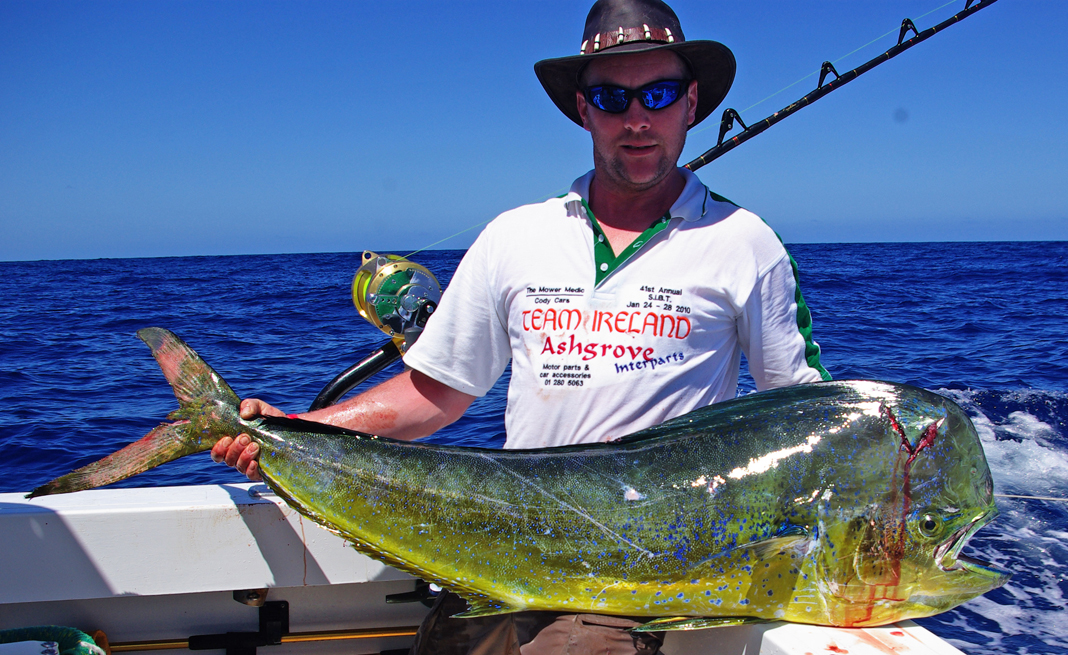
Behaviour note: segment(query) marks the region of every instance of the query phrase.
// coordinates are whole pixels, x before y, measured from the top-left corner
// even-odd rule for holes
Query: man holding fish
[[[729,49],[714,41],[686,41],[674,12],[659,0],[598,0],[588,16],[579,55],[539,61],[534,69],[550,98],[566,116],[592,134],[594,170],[575,181],[566,196],[506,212],[490,223],[465,255],[426,330],[405,355],[406,371],[357,397],[299,417],[405,441],[426,436],[458,419],[476,398],[486,393],[511,361],[506,448],[537,448],[611,440],[735,395],[742,352],[759,390],[830,379],[821,364],[792,260],[773,231],[756,216],[708,190],[691,171],[677,167],[688,129],[705,119],[720,103],[732,84],[736,63]],[[541,612],[449,620],[464,607],[457,597],[444,594],[417,637],[415,652],[527,653],[568,652],[579,642],[610,652],[657,652],[658,639],[624,632],[639,623],[626,618]],[[258,479],[258,446],[245,435],[219,440],[212,457]],[[241,403],[242,418],[285,413],[260,400],[247,399]]]

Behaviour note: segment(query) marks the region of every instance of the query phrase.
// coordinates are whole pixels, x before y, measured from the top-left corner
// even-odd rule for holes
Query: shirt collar
[[[707,188],[693,172],[681,166],[678,170],[682,173],[686,181],[684,188],[668,212],[672,218],[681,218],[688,222],[696,221],[705,216],[709,205],[710,193]],[[571,214],[581,216],[579,209],[583,200],[588,202],[590,185],[596,172],[592,170],[573,182],[569,192],[564,198]]]

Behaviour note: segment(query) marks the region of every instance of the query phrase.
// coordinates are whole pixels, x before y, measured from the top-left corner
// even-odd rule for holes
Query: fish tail
[[[138,336],[148,345],[174,391],[180,407],[168,416],[175,422],[161,424],[141,439],[110,455],[38,487],[28,494],[27,498],[85,490],[117,482],[183,456],[210,449],[223,436],[236,434],[240,429],[238,410],[239,399],[222,378],[173,332],[159,328],[146,328],[137,332]]]
[[[99,487],[128,478],[189,453],[183,451],[183,433],[188,421],[162,424],[141,439],[106,457],[53,480],[36,488],[25,497],[29,498],[60,493],[69,493]]]

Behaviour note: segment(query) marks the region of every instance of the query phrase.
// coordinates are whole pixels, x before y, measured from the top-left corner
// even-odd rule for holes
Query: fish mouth
[[[983,561],[964,555],[960,552],[969,539],[980,529],[999,515],[997,509],[992,509],[978,516],[950,535],[948,539],[937,547],[934,552],[934,560],[939,569],[944,572],[963,572],[977,575],[986,580],[991,589],[1000,586],[1006,582],[1010,576],[1008,572],[998,569],[991,563]]]

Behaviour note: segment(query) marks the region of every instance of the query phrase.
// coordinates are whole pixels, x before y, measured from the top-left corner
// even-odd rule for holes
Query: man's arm
[[[819,347],[811,338],[811,319],[801,297],[791,259],[786,253],[758,282],[746,304],[738,323],[739,338],[758,390],[774,388],[832,379],[819,361]]]
[[[333,406],[299,415],[302,419],[346,428],[400,440],[411,440],[426,436],[459,419],[476,397],[452,388],[417,371],[410,369],[353,398]],[[243,434],[234,439],[227,437],[220,440],[211,450],[213,460],[236,468],[253,480],[260,480],[257,461],[260,448]],[[241,418],[250,419],[260,415],[285,416],[283,412],[258,399],[247,399],[241,402]]]

